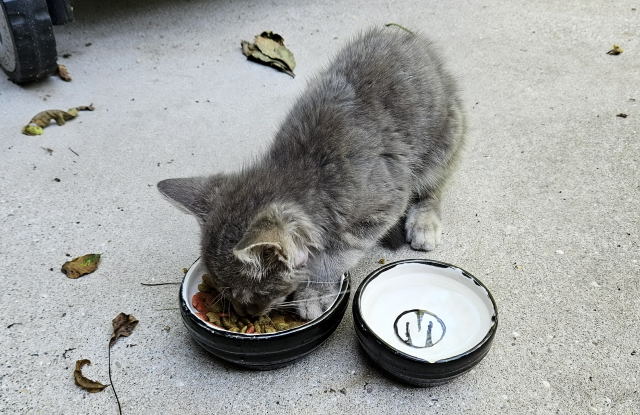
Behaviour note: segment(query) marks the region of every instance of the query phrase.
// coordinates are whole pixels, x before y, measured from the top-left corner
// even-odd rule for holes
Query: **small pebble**
[[[593,281],[589,284],[593,287],[598,288],[602,286],[595,281]]]
[[[556,250],[555,253],[560,255],[564,254],[564,251],[562,250]]]
[[[551,387],[550,383],[548,381],[544,380],[543,379],[543,383],[542,381],[544,387],[548,389]]]
[[[515,339],[517,339],[520,335],[521,334],[515,331],[512,332],[512,337]]]

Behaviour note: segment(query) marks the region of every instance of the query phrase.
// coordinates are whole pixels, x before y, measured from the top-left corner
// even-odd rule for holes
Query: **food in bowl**
[[[191,299],[192,305],[197,311],[196,315],[202,320],[215,327],[237,333],[252,334],[275,333],[281,331],[292,329],[306,323],[306,322],[293,313],[284,313],[280,311],[272,311],[266,315],[256,317],[238,316],[231,305],[217,290],[207,283],[209,279],[208,274],[203,274],[202,281],[198,286],[198,291]]]

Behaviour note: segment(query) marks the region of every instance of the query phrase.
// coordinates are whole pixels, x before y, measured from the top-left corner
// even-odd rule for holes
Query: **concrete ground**
[[[74,79],[70,84],[54,78],[22,88],[0,78],[0,251],[3,288],[0,292],[0,413],[113,414],[117,410],[111,390],[89,395],[72,383],[74,360],[88,357],[87,375],[107,384],[107,346],[112,318],[120,311],[134,314],[141,322],[131,337],[119,341],[113,349],[113,377],[125,414],[188,413],[257,413],[626,414],[640,414],[640,252],[640,133],[640,12],[635,1],[423,1],[309,2],[189,1],[113,1],[85,0],[76,2],[76,23],[56,28],[58,50]],[[355,286],[384,259],[428,257],[456,264],[475,274],[491,289],[499,307],[500,325],[491,352],[474,370],[450,384],[428,389],[409,388],[384,377],[364,360],[357,345],[349,312],[335,334],[312,355],[284,369],[267,372],[240,371],[211,358],[190,340],[176,308],[178,286],[144,287],[141,282],[180,281],[182,269],[198,257],[198,229],[195,221],[161,199],[154,184],[164,178],[235,170],[263,150],[307,79],[325,64],[345,40],[368,25],[395,22],[426,32],[436,40],[461,83],[469,115],[469,145],[444,203],[444,245],[432,253],[375,249],[352,271]],[[245,61],[238,44],[264,29],[281,33],[298,60],[297,78]],[[40,138],[20,135],[20,128],[37,111],[91,104],[97,108],[62,127],[50,126]],[[100,251],[104,258],[97,273],[70,281],[58,270],[67,257]],[[604,54],[615,42],[626,51],[617,57]]]

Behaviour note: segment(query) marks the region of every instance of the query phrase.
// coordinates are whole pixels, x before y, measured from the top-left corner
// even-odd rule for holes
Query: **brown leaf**
[[[293,53],[284,45],[284,39],[278,34],[268,31],[266,31],[254,37],[254,44],[243,40],[241,43],[243,54],[250,60],[270,66],[288,74],[293,77],[295,77],[294,71],[296,64]]]
[[[95,271],[99,265],[101,254],[88,254],[83,256],[75,258],[71,260],[64,263],[61,269],[61,272],[65,273],[68,278],[75,279],[87,274],[89,274]]]
[[[609,55],[619,55],[625,51],[619,46],[620,45],[615,44],[611,47],[613,48],[607,52],[605,52]]]
[[[76,360],[76,365],[74,371],[74,377],[76,385],[77,385],[89,392],[93,393],[102,391],[104,389],[108,386],[95,381],[89,379],[85,377],[82,373],[82,367],[91,364],[90,360],[86,359]]]
[[[71,108],[67,111],[59,110],[55,109],[51,110],[46,110],[36,114],[22,130],[22,133],[26,135],[40,135],[43,133],[43,129],[49,125],[51,121],[55,121],[57,125],[64,125],[68,121],[78,117],[78,111],[92,111],[95,109],[91,103],[89,106],[82,106]]]
[[[69,83],[72,79],[68,70],[66,66],[62,64],[58,64],[57,75],[63,80]]]
[[[139,322],[133,315],[127,314],[121,312],[112,320],[113,332],[109,344],[109,348],[115,343],[118,338],[125,336],[129,336],[133,331]]]

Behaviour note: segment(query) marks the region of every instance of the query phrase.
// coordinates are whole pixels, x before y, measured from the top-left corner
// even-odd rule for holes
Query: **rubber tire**
[[[55,39],[51,20],[47,6],[46,0],[0,0],[0,7],[4,7],[8,28],[13,40],[15,66],[11,72],[8,68],[3,68],[9,79],[18,84],[41,80],[57,71],[57,53]]]

